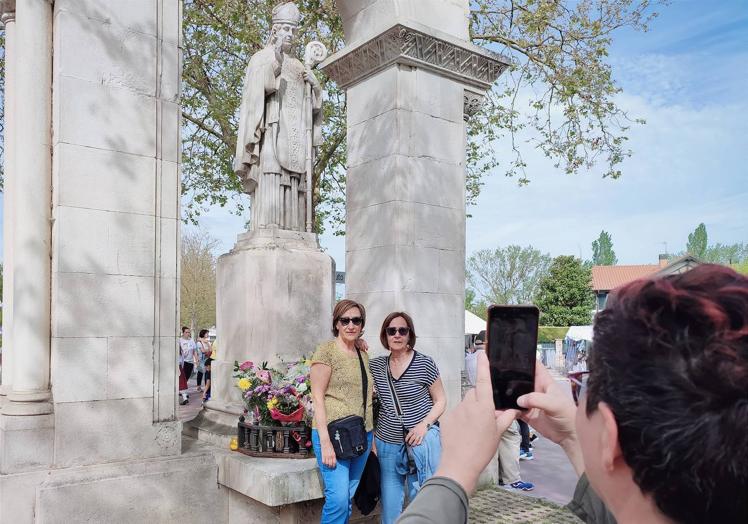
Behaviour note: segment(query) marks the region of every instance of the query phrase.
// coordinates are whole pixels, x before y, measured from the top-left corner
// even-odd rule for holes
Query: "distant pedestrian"
[[[520,450],[520,460],[533,460],[534,456],[532,450],[529,426],[524,420],[519,419],[517,420],[521,437]]]
[[[501,436],[498,449],[499,451],[499,476],[500,482],[504,487],[524,491],[531,491],[535,488],[533,483],[521,481],[519,462],[520,458],[520,447],[521,437],[516,419]]]
[[[197,347],[191,336],[191,332],[190,327],[182,326],[182,335],[179,341],[180,347],[180,358],[179,358],[181,377],[180,378],[180,404],[183,405],[189,403],[189,396],[187,392],[188,388],[188,381],[191,375],[197,360],[197,355],[196,353]]]
[[[479,354],[485,354],[485,343],[486,331],[482,330],[476,337],[473,345],[473,349],[466,353],[465,360],[465,367],[467,378],[469,385],[474,387],[476,384],[476,360]]]
[[[207,355],[209,355],[211,351],[211,343],[209,339],[209,331],[206,329],[201,329],[199,333],[197,343],[196,342],[198,358],[196,384],[197,382],[197,391],[202,392],[202,384],[203,378],[206,372],[205,365]]]

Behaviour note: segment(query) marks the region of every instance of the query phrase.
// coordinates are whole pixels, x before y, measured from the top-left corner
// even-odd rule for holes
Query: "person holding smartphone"
[[[561,446],[580,477],[569,508],[585,522],[607,524],[616,522],[745,524],[748,520],[748,409],[748,277],[722,266],[705,264],[683,274],[637,280],[614,291],[594,322],[594,346],[589,355],[589,376],[577,406],[541,364],[536,364],[534,391],[516,399],[523,412],[512,409],[493,412],[491,376],[487,357],[478,357],[478,386],[467,394],[462,403],[444,417],[442,427],[444,451],[440,468],[399,520],[402,524],[467,522],[468,499],[484,466],[491,460],[502,431],[519,415],[545,437]]]
[[[433,473],[437,467],[441,453],[438,420],[446,408],[446,395],[436,364],[432,358],[415,350],[416,335],[412,318],[406,312],[392,312],[385,318],[380,331],[380,341],[390,354],[371,359],[371,369],[380,403],[380,407],[375,436],[376,451],[380,466],[381,482],[382,524],[394,523],[402,511],[406,484],[409,502],[414,499],[419,488]]]
[[[351,502],[358,486],[371,449],[373,426],[372,398],[373,382],[369,369],[369,361],[366,344],[360,339],[365,325],[366,315],[364,306],[352,300],[345,299],[337,303],[333,311],[332,332],[335,338],[318,346],[311,359],[311,369],[310,376],[314,413],[312,435],[312,444],[323,479],[325,500],[320,523],[325,524],[343,524],[348,522],[352,508]],[[335,446],[341,444],[332,440],[336,437],[328,431],[328,424],[352,416],[362,417],[366,433],[366,450],[357,458],[337,459]],[[366,398],[362,395],[366,383]]]

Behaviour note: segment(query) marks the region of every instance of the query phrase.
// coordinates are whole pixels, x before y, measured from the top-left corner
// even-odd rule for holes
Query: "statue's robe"
[[[246,69],[243,88],[234,169],[242,181],[245,190],[252,198],[252,213],[251,228],[276,226],[286,229],[303,230],[305,211],[306,128],[309,108],[305,107],[306,84],[302,75],[306,68],[298,59],[286,54],[281,65],[276,60],[274,49],[270,46],[256,53],[250,60]],[[321,142],[321,97],[312,90],[311,106],[313,129],[312,142],[315,147]]]

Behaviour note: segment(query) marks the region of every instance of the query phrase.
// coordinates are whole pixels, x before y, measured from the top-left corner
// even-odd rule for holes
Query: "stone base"
[[[242,406],[223,404],[218,401],[212,400],[205,403],[204,407],[195,418],[184,424],[183,429],[184,435],[210,444],[224,450],[229,448],[231,438],[237,436],[237,426],[238,420],[242,413]]]
[[[257,363],[266,361],[272,366],[280,360],[292,360],[312,353],[317,344],[331,337],[330,324],[334,298],[334,260],[320,249],[314,234],[272,229],[260,229],[240,235],[237,244],[231,252],[220,257],[217,266],[217,320],[218,342],[217,358],[213,361],[211,389],[213,399],[219,403],[241,406],[241,396],[232,377],[234,361],[252,360]]]
[[[51,467],[54,460],[54,414],[30,416],[9,416],[4,413],[0,415],[0,475],[43,469]],[[6,401],[6,407],[14,402]]]
[[[190,443],[182,456],[130,461],[83,467],[56,469],[7,475],[0,475],[0,524],[10,524],[39,522],[50,523],[99,522],[151,522],[155,523],[188,522],[228,522],[228,494],[216,484],[217,464],[213,454],[207,446]]]

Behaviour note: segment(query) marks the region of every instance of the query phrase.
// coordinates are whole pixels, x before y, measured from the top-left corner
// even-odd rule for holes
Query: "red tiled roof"
[[[606,266],[592,266],[592,288],[596,291],[609,291],[634,280],[651,275],[663,268],[656,264],[654,265],[628,265]]]

